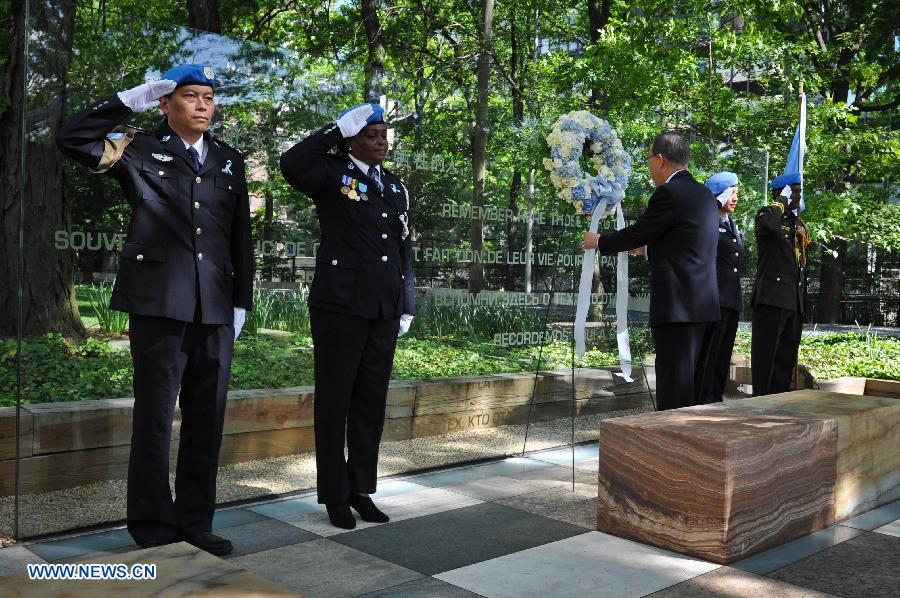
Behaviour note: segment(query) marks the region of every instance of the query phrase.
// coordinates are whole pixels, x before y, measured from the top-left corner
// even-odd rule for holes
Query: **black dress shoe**
[[[185,534],[184,540],[198,548],[216,556],[221,556],[229,554],[233,551],[233,545],[229,540],[215,535],[209,532],[201,532],[194,534]]]
[[[377,508],[370,497],[352,493],[348,500],[350,506],[354,508],[365,521],[380,523],[385,523],[390,520],[388,516]]]
[[[326,504],[326,507],[331,523],[337,527],[345,529],[354,529],[356,525],[356,521],[351,512],[347,503],[341,503],[339,504]]]

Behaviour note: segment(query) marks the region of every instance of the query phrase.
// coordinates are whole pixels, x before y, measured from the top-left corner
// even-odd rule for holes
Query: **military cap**
[[[736,174],[732,172],[725,171],[712,175],[706,182],[706,186],[713,194],[717,196],[729,188],[738,186],[738,178]]]
[[[777,189],[794,184],[801,184],[801,175],[797,171],[792,173],[785,173],[776,177],[772,182],[770,186],[771,189]]]
[[[216,83],[212,67],[201,64],[186,64],[173,67],[164,73],[161,78],[176,82],[176,88],[185,85],[200,85],[209,86],[215,89]]]

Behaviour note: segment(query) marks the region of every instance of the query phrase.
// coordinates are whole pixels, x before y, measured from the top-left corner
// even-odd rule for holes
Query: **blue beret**
[[[732,172],[724,171],[713,175],[707,180],[706,185],[713,194],[717,196],[730,187],[734,187],[738,186],[738,178],[736,174]]]
[[[770,186],[771,189],[779,189],[794,184],[801,184],[801,178],[800,173],[796,172],[792,173],[785,173],[776,177],[772,182]]]
[[[176,66],[170,69],[163,74],[161,78],[174,81],[177,87],[194,84],[209,86],[215,88],[216,84],[212,67],[201,64],[187,64]]]
[[[367,124],[385,123],[384,116],[384,110],[378,103],[371,103],[373,110],[373,114],[366,119]],[[366,105],[368,104],[359,104],[340,112],[339,118],[351,111]]]

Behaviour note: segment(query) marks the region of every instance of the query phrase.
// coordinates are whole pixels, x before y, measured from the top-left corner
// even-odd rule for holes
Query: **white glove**
[[[234,337],[236,341],[241,331],[246,319],[246,309],[244,308],[234,307],[234,329],[235,335]]]
[[[341,131],[342,135],[345,139],[356,136],[367,124],[367,120],[374,112],[374,107],[370,104],[363,104],[349,111],[343,115],[337,120],[337,124]]]
[[[172,80],[165,79],[139,85],[131,89],[116,93],[120,100],[134,112],[142,112],[157,105],[158,99],[174,91],[176,87],[176,83]]]
[[[408,332],[412,322],[414,316],[409,314],[403,314],[400,318],[398,337],[402,336]]]

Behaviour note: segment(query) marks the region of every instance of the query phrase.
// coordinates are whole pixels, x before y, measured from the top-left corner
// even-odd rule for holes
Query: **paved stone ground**
[[[900,586],[900,500],[726,567],[595,532],[597,443],[529,453],[520,457],[382,480],[374,500],[393,518],[387,525],[363,523],[350,532],[329,526],[326,513],[311,493],[218,510],[215,521],[216,533],[231,539],[236,549],[227,561],[300,594],[312,597],[367,596],[491,597],[600,596],[620,597],[825,596],[895,597]],[[21,572],[27,562],[65,562],[136,550],[124,528],[112,528],[90,533],[19,544],[0,550],[0,575]],[[175,587],[169,595],[180,595]]]

